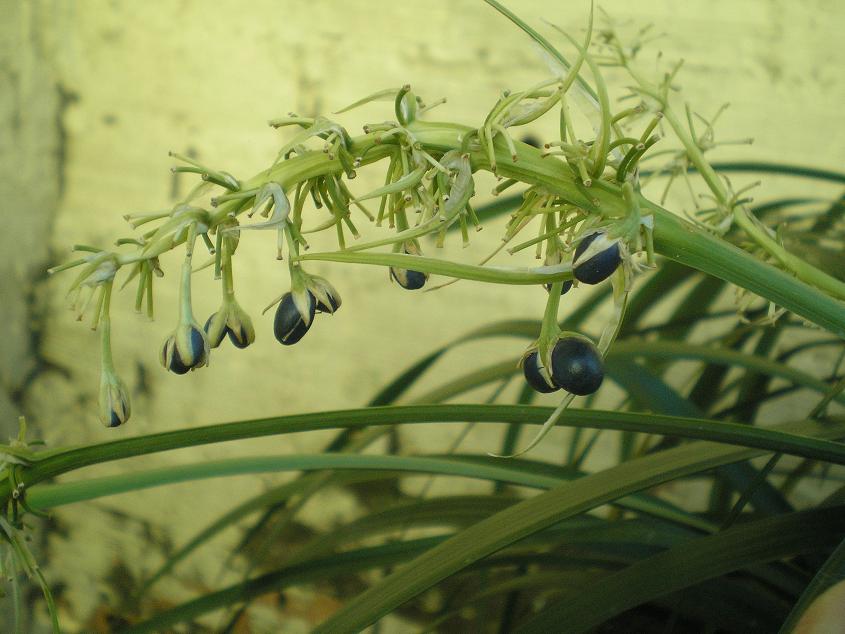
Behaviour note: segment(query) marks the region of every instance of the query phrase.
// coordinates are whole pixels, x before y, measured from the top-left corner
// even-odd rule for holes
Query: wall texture
[[[312,270],[330,278],[344,297],[343,310],[319,322],[300,345],[284,350],[271,337],[271,317],[259,311],[287,286],[286,267],[275,262],[272,236],[246,235],[235,266],[239,299],[254,317],[258,344],[242,352],[225,346],[214,353],[211,368],[182,377],[169,376],[157,363],[157,349],[175,322],[177,257],[163,259],[167,275],[157,288],[157,321],[150,323],[133,313],[131,291],[115,298],[113,314],[116,364],[133,392],[133,421],[119,430],[104,430],[96,420],[97,336],[65,310],[65,277],[44,283],[45,263],[63,260],[74,243],[106,244],[129,233],[123,213],[164,209],[191,185],[169,173],[168,150],[191,152],[204,161],[245,177],[267,166],[284,136],[265,127],[266,120],[292,110],[305,115],[330,112],[376,90],[409,82],[427,99],[450,98],[435,117],[478,123],[503,89],[528,86],[548,75],[545,63],[525,37],[478,1],[403,3],[383,0],[235,1],[77,2],[0,0],[6,20],[0,22],[0,195],[4,231],[0,233],[0,319],[7,327],[0,363],[0,432],[24,409],[34,421],[34,433],[56,446],[229,420],[360,405],[399,370],[427,350],[491,319],[540,316],[544,299],[532,289],[497,289],[464,282],[439,293],[407,294],[388,282],[384,270],[323,265]],[[644,56],[646,70],[653,66],[653,51],[688,60],[678,81],[697,110],[708,115],[726,100],[733,104],[719,127],[720,139],[755,137],[755,146],[721,149],[721,157],[778,158],[835,169],[845,158],[841,103],[845,103],[844,50],[835,44],[845,20],[845,5],[837,1],[709,0],[627,2],[611,0],[602,7],[620,23],[653,24],[664,34]],[[58,510],[49,544],[49,579],[64,586],[60,604],[67,629],[89,630],[105,602],[113,603],[126,585],[158,564],[162,555],[240,499],[279,479],[266,477],[175,486]],[[181,566],[175,579],[161,585],[161,595],[177,601],[211,584],[236,578],[236,571],[220,572],[221,556],[239,537],[233,531]],[[133,462],[152,466],[212,457],[317,450],[327,437],[317,434],[165,454]],[[518,1],[509,5],[535,25],[548,18],[576,33],[585,22],[586,2]],[[353,500],[336,493],[305,509],[305,521],[323,525],[354,510]],[[504,351],[519,355],[519,342],[506,341],[470,349],[455,365],[499,359]],[[217,307],[218,289],[210,280],[196,280],[196,310],[202,320]],[[350,130],[391,116],[382,102],[342,116]],[[474,237],[472,248],[456,256],[474,261],[497,245],[499,232],[493,225]],[[442,429],[434,436],[407,437],[410,448],[442,447],[458,430]],[[303,616],[286,621],[288,631],[304,631],[316,608],[303,596]],[[760,199],[795,191],[795,183],[769,178]],[[479,432],[468,441],[488,450],[493,439]],[[377,174],[361,174],[359,192],[376,183]],[[114,473],[127,465],[109,465],[86,473]],[[276,625],[255,623],[256,631],[277,631]],[[550,129],[538,124],[532,131],[542,136]],[[480,200],[493,183],[478,186]]]

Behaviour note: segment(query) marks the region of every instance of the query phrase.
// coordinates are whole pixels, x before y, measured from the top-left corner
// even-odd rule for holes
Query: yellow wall
[[[35,86],[2,103],[4,117],[19,109],[25,122],[44,120],[63,151],[57,166],[42,156],[43,173],[20,174],[20,153],[3,151],[3,173],[24,178],[23,191],[38,192],[40,178],[64,185],[58,206],[29,197],[16,209],[3,205],[3,223],[25,210],[35,219],[57,214],[50,243],[62,260],[73,242],[105,244],[130,232],[121,215],[171,206],[173,185],[167,150],[194,151],[205,162],[245,178],[268,164],[284,135],[266,128],[266,120],[292,110],[305,115],[330,112],[376,90],[409,82],[426,99],[450,98],[434,117],[479,123],[502,89],[526,87],[548,75],[543,61],[525,37],[480,2],[437,0],[421,3],[368,0],[252,1],[133,1],[27,2],[1,1],[14,19],[3,26],[6,64]],[[360,405],[391,377],[430,348],[490,320],[541,316],[545,295],[532,288],[499,288],[465,282],[438,293],[410,294],[389,283],[384,270],[323,264],[308,269],[328,277],[341,292],[345,305],[335,317],[322,317],[300,345],[284,349],[272,339],[272,312],[262,317],[259,310],[288,287],[285,265],[275,262],[272,235],[244,235],[235,264],[238,298],[255,318],[257,344],[242,352],[225,345],[213,353],[211,367],[184,377],[169,376],[157,363],[158,348],[175,323],[177,257],[163,259],[167,276],[157,287],[157,319],[153,324],[134,314],[131,290],[116,297],[113,310],[115,361],[134,394],[132,422],[117,430],[104,430],[96,419],[97,337],[64,308],[65,275],[49,282],[43,355],[68,373],[43,372],[27,388],[24,403],[42,437],[55,446],[236,419]],[[665,36],[644,53],[644,69],[652,69],[654,50],[688,61],[678,80],[697,110],[710,115],[724,100],[733,103],[718,129],[720,138],[755,137],[754,147],[726,148],[719,156],[786,160],[833,168],[841,166],[845,153],[841,108],[845,100],[845,52],[840,45],[845,5],[835,1],[715,0],[615,1],[601,3],[620,22],[653,23]],[[179,545],[201,525],[276,478],[262,477],[176,486],[59,510],[56,517],[67,534],[51,538],[50,579],[67,583],[64,618],[69,629],[81,626],[109,588],[104,572],[123,561],[137,575],[160,562],[160,550],[146,541],[144,523],[157,535]],[[315,434],[211,447],[131,461],[133,466],[149,466],[221,456],[317,450],[328,437]],[[233,532],[180,568],[179,581],[161,585],[173,599],[190,595],[199,580],[214,581],[222,551],[238,537]],[[576,33],[585,22],[586,2],[522,1],[509,5],[536,26],[544,17]],[[456,354],[444,373],[519,353],[521,342],[502,340]],[[476,235],[465,253],[454,242],[446,253],[472,262],[498,244],[499,224]],[[350,500],[336,494],[305,512],[308,521],[322,523],[352,508]],[[209,279],[197,279],[195,309],[202,321],[218,306],[218,287]],[[380,103],[339,117],[351,129],[391,117],[389,104]],[[410,442],[421,450],[443,446],[455,429],[438,429],[435,436],[414,436]],[[758,199],[796,192],[797,183],[769,178]],[[16,244],[27,256],[36,225],[16,225]],[[479,451],[492,449],[492,437],[478,434],[469,443]],[[23,154],[37,156],[33,134],[18,140]],[[356,192],[375,184],[379,176],[360,176]],[[122,463],[87,472],[110,473],[130,467]],[[493,184],[488,178],[478,186],[480,202]],[[9,304],[21,302],[22,290],[8,290]],[[55,115],[37,118],[46,98]],[[559,450],[551,442],[537,455],[556,455]],[[330,240],[315,239],[314,249],[331,248]],[[117,521],[112,510],[129,516]]]

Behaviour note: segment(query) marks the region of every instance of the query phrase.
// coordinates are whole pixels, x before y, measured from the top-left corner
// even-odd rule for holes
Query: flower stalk
[[[352,137],[342,125],[325,117],[305,118],[293,114],[271,121],[272,127],[296,127],[270,167],[245,181],[177,154],[178,171],[200,174],[202,182],[169,213],[129,219],[136,225],[158,221],[158,226],[135,239],[120,239],[117,253],[81,245],[78,250],[91,254],[68,265],[82,268],[72,288],[98,285],[127,265],[138,279],[137,309],[146,295],[148,315],[152,315],[152,275],[160,273],[158,257],[184,243],[187,249],[180,279],[180,320],[162,352],[162,365],[179,375],[208,363],[209,341],[192,316],[190,291],[192,274],[191,258],[196,237],[201,237],[212,254],[215,276],[222,277],[223,305],[205,326],[215,348],[226,333],[239,348],[253,341],[252,323],[234,299],[232,264],[234,247],[226,242],[245,229],[269,229],[277,231],[277,259],[286,247],[291,291],[281,296],[273,327],[276,338],[286,345],[300,341],[318,312],[334,312],[341,303],[335,288],[304,271],[303,262],[316,260],[385,266],[399,286],[412,290],[424,287],[430,275],[500,284],[542,284],[552,288],[537,351],[541,365],[549,368],[560,334],[555,330],[560,291],[572,284],[597,284],[612,276],[615,310],[597,346],[606,355],[624,316],[625,298],[643,264],[654,266],[656,253],[734,284],[845,338],[845,284],[783,249],[776,237],[744,208],[743,188],[732,193],[703,154],[714,145],[712,123],[696,138],[691,109],[684,124],[669,104],[669,91],[682,66],[674,65],[657,85],[638,74],[612,30],[602,32],[602,64],[608,48],[616,54],[615,63],[630,73],[644,102],[615,114],[598,61],[591,51],[593,10],[583,44],[563,33],[578,53],[572,64],[543,37],[494,0],[486,1],[527,33],[553,58],[553,77],[519,92],[504,91],[478,127],[422,120],[422,102],[407,85],[366,97],[343,111],[385,96],[393,97],[395,120],[365,125],[363,135]],[[418,239],[429,234],[441,248],[451,226],[459,227],[464,247],[470,240],[469,226],[481,227],[471,201],[477,172],[490,171],[504,182],[496,191],[519,182],[527,187],[523,204],[505,229],[504,245],[535,221],[538,237],[520,242],[511,254],[533,245],[544,267],[493,266],[486,264],[501,248],[475,266],[421,253]],[[719,223],[730,217],[779,267],[774,267],[716,235],[712,226],[687,222],[641,195],[639,162],[659,138],[655,133],[663,119],[683,146],[676,159],[696,170],[711,191]],[[555,109],[559,109],[560,139],[546,144],[551,153],[510,138],[511,131]],[[387,159],[384,185],[369,192],[355,194],[348,185],[360,169]],[[573,93],[586,98],[596,133],[592,140],[579,140],[570,109]],[[359,233],[350,213],[353,205],[378,226],[386,220],[392,236],[356,244]],[[303,233],[335,230],[338,250],[311,254]],[[330,218],[313,229],[302,230],[307,199],[317,208],[327,208]],[[258,214],[266,220],[239,226],[237,218]],[[370,213],[362,202],[379,198],[378,214]],[[627,129],[641,117],[649,117],[638,133]],[[592,85],[579,74],[583,65],[590,69]],[[223,188],[203,206],[202,199],[216,187]]]

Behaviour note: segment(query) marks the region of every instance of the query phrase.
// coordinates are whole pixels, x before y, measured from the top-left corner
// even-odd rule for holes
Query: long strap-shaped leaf
[[[373,623],[408,600],[471,564],[560,521],[632,493],[691,474],[760,455],[760,451],[708,443],[691,443],[684,446],[634,460],[555,488],[545,493],[515,505],[476,524],[423,554],[401,569],[391,574],[348,604],[314,631],[326,633],[356,632]],[[843,427],[824,426],[808,422],[778,427],[780,431],[809,435],[835,437],[842,433]]]
[[[260,419],[172,431],[106,442],[83,447],[49,451],[45,457],[35,459],[20,475],[20,482],[27,487],[50,478],[85,466],[190,446],[304,431],[416,423],[483,422],[542,424],[551,412],[551,408],[520,405],[454,405],[450,404],[366,408]],[[845,462],[845,445],[803,436],[804,431],[793,432],[790,426],[762,428],[705,420],[637,413],[571,409],[560,420],[560,425],[665,434],[730,443],[839,463]],[[8,493],[9,482],[0,480],[0,499]],[[818,433],[819,438],[837,438],[836,434],[826,435]]]
[[[239,504],[202,529],[185,544],[169,554],[161,566],[146,578],[136,594],[140,596],[197,548],[225,529],[234,525],[240,520],[252,513],[267,507],[286,502],[309,484],[315,477],[322,474],[307,474],[312,479],[305,480],[301,478],[270,489]],[[377,478],[375,474],[364,472],[345,472],[332,474],[326,485],[353,484],[360,481],[367,482]],[[386,478],[395,476],[392,472],[384,472],[382,476]]]
[[[401,563],[443,541],[449,536],[438,536],[418,539],[390,542],[386,544],[336,553],[330,556],[290,562],[282,568],[199,597],[157,614],[148,620],[121,630],[122,634],[135,634],[168,631],[170,626],[185,622],[226,606],[252,600],[264,594],[299,584],[317,582],[362,571]],[[521,544],[526,552],[515,551],[477,563],[468,570],[544,564],[553,567],[560,567],[561,557],[550,553],[535,555],[536,546],[541,545],[545,547],[564,542],[573,537],[578,541],[580,536],[571,534],[581,532],[587,523],[595,525],[592,533],[598,541],[611,539],[618,544],[620,537],[631,549],[631,559],[635,559],[643,551],[674,538],[663,532],[667,526],[646,528],[635,521],[615,522],[603,522],[590,518],[594,521],[558,526],[537,535]],[[597,560],[579,560],[571,555],[565,555],[566,562],[592,566],[601,565]]]
[[[568,634],[585,632],[620,613],[650,600],[745,567],[807,553],[820,552],[833,548],[845,534],[845,507],[839,506],[787,514],[750,523],[713,535],[696,539],[636,563],[621,571],[604,577],[591,586],[579,588],[577,592],[568,592],[517,630],[521,634],[542,633],[559,630],[563,626]]]
[[[786,379],[796,386],[810,389],[825,395],[831,387],[823,381],[804,372],[762,357],[722,348],[688,344],[681,342],[651,342],[619,341],[608,351],[606,371],[609,377],[621,383],[625,378],[620,374],[625,371],[622,363],[638,357],[650,359],[664,359],[670,362],[676,359],[686,359],[746,368],[773,377]],[[419,403],[432,403],[454,398],[480,386],[518,374],[520,370],[512,358],[500,362],[484,366],[430,390],[413,401]],[[845,395],[837,395],[837,401],[845,404]]]
[[[407,541],[393,542],[383,545],[334,554],[330,557],[319,560],[295,564],[250,580],[244,583],[238,583],[208,594],[171,609],[160,612],[148,620],[119,630],[123,634],[154,634],[171,631],[171,626],[188,621],[223,607],[251,599],[292,585],[310,583],[374,568],[394,565],[442,541],[442,537],[430,537]]]
[[[796,369],[763,356],[741,352],[723,347],[691,344],[681,341],[652,341],[648,342],[628,341],[615,342],[607,357],[642,357],[674,361],[681,360],[699,360],[711,363],[742,367],[767,376],[782,378],[807,387],[823,394],[828,392],[830,386],[823,381]],[[839,398],[840,402],[845,402],[845,396]]]

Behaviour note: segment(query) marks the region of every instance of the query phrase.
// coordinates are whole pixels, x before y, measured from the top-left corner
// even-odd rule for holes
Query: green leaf
[[[239,504],[202,529],[192,538],[182,546],[170,554],[163,564],[146,579],[137,593],[138,597],[144,594],[153,585],[195,550],[225,529],[251,514],[270,506],[286,501],[296,494],[319,473],[309,475],[291,482],[272,488]],[[347,472],[331,474],[330,481],[323,484],[326,486],[371,481],[375,479],[393,477],[391,472]]]
[[[453,379],[442,385],[428,391],[413,400],[417,403],[440,403],[456,397],[489,383],[513,376],[520,372],[515,358],[484,366]]]
[[[483,422],[543,424],[553,408],[521,405],[454,405],[450,404],[371,408],[296,415],[244,421],[178,430],[54,451],[49,456],[37,460],[21,474],[20,481],[27,487],[60,474],[89,465],[189,446],[320,429],[347,428],[414,423]],[[561,418],[561,424],[574,427],[588,427],[673,435],[737,444],[838,463],[845,463],[845,445],[785,432],[779,428],[760,428],[706,420],[633,413],[570,409]],[[0,481],[0,495],[4,486],[8,487],[10,483]]]
[[[449,346],[445,346],[427,355],[403,372],[375,395],[368,404],[368,406],[382,406],[391,404],[397,401],[415,382],[419,378],[448,350]]]
[[[709,579],[754,565],[810,553],[823,552],[839,543],[845,530],[845,507],[834,507],[787,514],[744,524],[717,534],[696,539],[639,562],[619,572],[600,579],[586,587],[557,598],[554,603],[521,626],[517,631],[524,634],[553,631],[561,623],[567,623],[567,632],[574,634],[588,631],[617,614],[653,599]]]
[[[488,4],[522,30],[565,68],[568,69],[572,66],[565,57],[545,38],[521,19],[502,5],[496,0],[485,0]],[[579,76],[575,77],[578,84],[594,101],[598,101],[598,96],[590,84],[589,84]]]
[[[672,595],[656,599],[651,602],[667,609],[675,610],[710,627],[715,627],[728,632],[768,632],[776,629],[785,614],[783,604],[774,593],[767,593],[756,585],[728,578],[722,578],[717,581],[685,589],[682,596]],[[562,593],[583,591],[602,576],[602,571],[584,569],[546,572],[534,570],[517,577],[485,587],[479,592],[461,601],[461,605],[437,618],[434,622],[427,625],[423,632],[454,631],[454,627],[437,628],[465,612],[468,606],[514,591],[526,591],[528,602],[534,595],[551,596],[553,601]],[[499,599],[492,605],[501,605],[503,600]],[[712,605],[718,605],[719,609],[714,611]],[[509,626],[506,631],[511,632],[514,628]]]
[[[311,583],[337,576],[397,564],[441,542],[443,538],[435,537],[386,544],[333,555],[325,559],[298,564],[242,582],[237,583],[218,591],[210,593],[172,609],[160,612],[150,619],[121,630],[122,634],[141,634],[171,631],[170,627],[236,603],[251,600],[256,597],[293,585]]]
[[[643,283],[638,281],[627,305],[625,319],[621,327],[619,337],[624,338],[632,333],[644,315],[648,313],[660,300],[664,298],[678,286],[695,274],[694,270],[670,260],[664,260],[660,262],[658,270],[647,278]]]
[[[616,500],[613,504],[625,509],[692,529],[708,533],[717,530],[718,526],[694,514],[690,513],[667,501],[654,496],[638,493]],[[543,462],[533,461],[522,458],[511,458],[507,460],[512,469],[537,476],[556,479],[560,481],[566,481],[584,477],[589,474],[569,466],[563,467]],[[491,456],[451,455],[453,459],[475,464],[482,464],[494,465],[498,464],[501,458]]]
[[[687,399],[683,397],[647,368],[637,363],[619,358],[609,358],[606,368],[607,374],[616,382],[644,409],[662,413],[699,418],[704,417],[701,411]]]
[[[315,538],[292,555],[294,562],[325,557],[342,545],[354,543],[360,540],[370,540],[391,531],[400,530],[442,528],[460,528],[471,524],[506,508],[519,501],[515,496],[462,495],[426,500],[410,500],[368,515],[346,524],[333,528],[333,530]]]
[[[718,172],[744,172],[765,173],[814,179],[832,182],[845,183],[845,173],[831,170],[785,163],[762,161],[724,161],[726,162],[711,162],[712,168]]]
[[[608,359],[615,357],[640,357],[676,361],[685,359],[705,361],[714,364],[742,367],[772,377],[781,378],[823,394],[828,393],[829,385],[823,381],[798,370],[764,357],[719,347],[693,344],[680,341],[655,341],[643,342],[630,340],[616,342],[608,354]],[[840,395],[837,400],[845,404],[845,395]]]
[[[488,464],[472,464],[451,458],[433,458],[412,456],[368,455],[332,453],[308,455],[260,456],[213,460],[190,464],[182,464],[59,484],[44,484],[31,487],[27,493],[29,504],[36,508],[44,509],[121,493],[168,484],[216,477],[286,471],[353,470],[428,473],[502,481],[524,486],[544,488],[559,484],[558,479],[515,470],[503,461],[498,465]]]
[[[292,562],[281,569],[228,587],[187,602],[170,610],[158,614],[149,620],[126,629],[125,633],[157,632],[171,626],[236,603],[251,601],[257,597],[292,585],[317,582],[321,580],[384,566],[395,565],[444,541],[445,537],[430,537],[422,539],[393,542],[380,546],[365,548],[334,554],[328,557]],[[633,555],[676,542],[684,536],[684,531],[665,524],[650,525],[642,521],[608,522],[594,518],[584,518],[566,522],[522,543],[518,552],[480,562],[474,568],[513,566],[522,562],[541,563],[549,559],[534,555],[535,545],[597,543],[616,543],[620,540],[632,547]],[[567,564],[579,563],[575,558],[566,557]]]
[[[636,459],[556,488],[520,503],[472,526],[421,555],[404,567],[392,573],[346,605],[314,631],[323,633],[358,632],[416,595],[480,559],[560,521],[635,492],[688,475],[760,455],[759,451],[705,443],[691,443],[684,446]],[[805,436],[830,434],[834,437],[843,433],[843,426],[837,429],[812,423],[802,423],[797,425],[779,426],[778,430]]]

